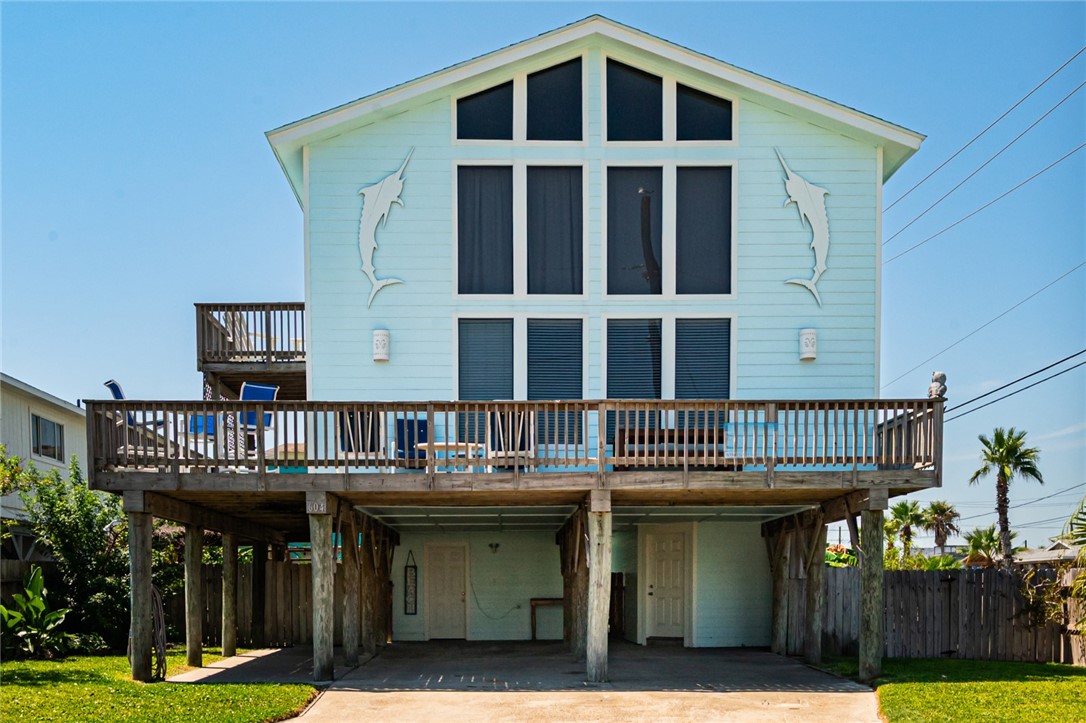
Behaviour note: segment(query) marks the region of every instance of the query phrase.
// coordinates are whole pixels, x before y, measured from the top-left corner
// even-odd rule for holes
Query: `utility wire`
[[[883,211],[888,211],[929,179],[991,129],[1060,72],[1086,50],[1086,45],[1053,72],[983,130],[955,152],[921,180],[886,207]]]
[[[1049,495],[1032,500],[1009,506],[1008,509],[1014,509],[1030,505],[1036,502],[1038,502],[1058,496],[1072,490],[1086,486],[1086,483],[1080,483],[1062,489]],[[994,511],[958,518],[958,521],[962,521],[979,518],[993,513]]]
[[[883,390],[922,366],[935,359],[944,353],[990,325],[1068,276],[1086,265],[1086,261],[1083,261],[1051,282],[1042,287],[992,319],[967,334],[927,359],[921,362],[892,380],[881,386]]]
[[[1083,143],[1065,155],[1004,193],[925,239],[890,258],[882,262],[885,265],[907,254],[934,239],[996,203],[1041,175],[1084,148],[1086,143]]]
[[[883,242],[884,247],[886,245],[934,208],[988,165],[1013,145],[1086,85],[1085,80],[1072,91],[1037,119],[1018,135],[952,188]]]
[[[1020,389],[1016,390],[996,399],[974,408],[961,413],[952,417],[944,419],[944,424],[984,408],[1041,384],[1084,365],[1086,365],[1086,360],[1075,365]]]
[[[953,411],[965,406],[1027,379],[1071,359],[1086,353],[1086,348],[1080,351],[1042,368],[1030,373],[1004,385],[983,394],[944,410],[945,413]]]

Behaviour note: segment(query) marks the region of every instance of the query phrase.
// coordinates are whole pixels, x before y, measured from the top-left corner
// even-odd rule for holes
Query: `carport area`
[[[870,688],[817,671],[789,658],[752,648],[686,648],[672,644],[641,646],[613,639],[610,646],[610,682],[586,684],[583,664],[559,642],[489,642],[439,641],[393,644],[355,669],[336,668],[337,678],[301,718],[305,723],[357,720],[372,716],[382,720],[646,720],[729,720],[878,721],[877,700]],[[309,651],[302,647],[255,655],[236,665],[238,658],[180,676],[176,680],[215,682],[309,680]]]

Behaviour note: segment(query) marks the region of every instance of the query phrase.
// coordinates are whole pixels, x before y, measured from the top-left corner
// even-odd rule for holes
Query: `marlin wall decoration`
[[[370,281],[372,286],[366,307],[371,305],[377,293],[383,288],[404,282],[400,279],[394,278],[377,279],[373,261],[373,257],[378,247],[376,236],[377,228],[384,225],[393,204],[404,205],[401,196],[404,184],[404,172],[413,152],[412,148],[397,171],[390,174],[375,184],[362,188],[359,192],[363,199],[359,230],[359,248],[362,264],[362,271]]]
[[[829,227],[825,200],[828,190],[814,185],[792,171],[785,162],[779,150],[775,149],[778,158],[786,174],[785,185],[788,197],[783,205],[796,204],[801,220],[811,228],[812,236],[810,246],[814,255],[813,276],[809,279],[788,279],[785,283],[798,285],[807,289],[814,297],[820,308],[822,304],[817,285],[818,281],[827,268],[826,262],[829,249]]]

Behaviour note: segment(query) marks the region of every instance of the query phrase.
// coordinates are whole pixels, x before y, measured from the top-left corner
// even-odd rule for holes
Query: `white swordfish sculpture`
[[[359,227],[359,248],[362,264],[362,271],[370,281],[372,286],[366,307],[371,305],[377,293],[383,288],[404,282],[400,279],[394,278],[377,279],[373,259],[377,247],[376,234],[378,226],[383,226],[393,204],[404,205],[401,196],[404,184],[404,172],[413,152],[412,148],[397,171],[390,174],[375,184],[363,188],[358,192],[364,198]]]
[[[814,185],[792,171],[785,162],[779,150],[775,149],[778,158],[786,174],[785,187],[789,196],[783,205],[796,204],[801,220],[811,228],[812,236],[810,246],[814,254],[813,276],[809,279],[788,279],[785,283],[794,284],[804,287],[813,295],[818,305],[822,305],[817,283],[827,268],[826,264],[829,248],[829,227],[825,200],[828,190]]]

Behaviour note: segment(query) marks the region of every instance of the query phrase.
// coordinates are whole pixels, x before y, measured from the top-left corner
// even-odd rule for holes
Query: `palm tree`
[[[1009,496],[1009,484],[1016,475],[1026,478],[1035,479],[1038,483],[1043,484],[1042,476],[1038,468],[1039,449],[1025,446],[1026,431],[1019,432],[1013,427],[1008,430],[996,427],[991,439],[982,434],[978,438],[982,445],[981,465],[971,477],[969,483],[974,484],[991,473],[995,472],[996,482],[996,506],[1004,568],[1010,569],[1012,558],[1011,536],[1008,516]]]
[[[885,518],[883,524],[883,532],[885,540],[886,550],[891,552],[894,548],[894,543],[898,535],[900,528],[899,522],[892,518]]]
[[[1000,547],[1000,539],[995,530],[995,523],[985,528],[977,527],[963,535],[968,547],[969,556],[980,555],[987,557],[989,561],[993,560]]]
[[[950,534],[960,534],[960,530],[956,524],[956,520],[960,518],[960,515],[952,504],[941,500],[936,500],[929,503],[923,513],[924,517],[923,529],[934,533],[936,547],[940,547],[940,553],[945,555],[945,548],[947,540]]]
[[[898,532],[903,545],[903,558],[908,557],[911,550],[911,542],[914,528],[922,528],[926,520],[919,507],[919,502],[904,500],[891,507],[891,520],[897,524]]]

